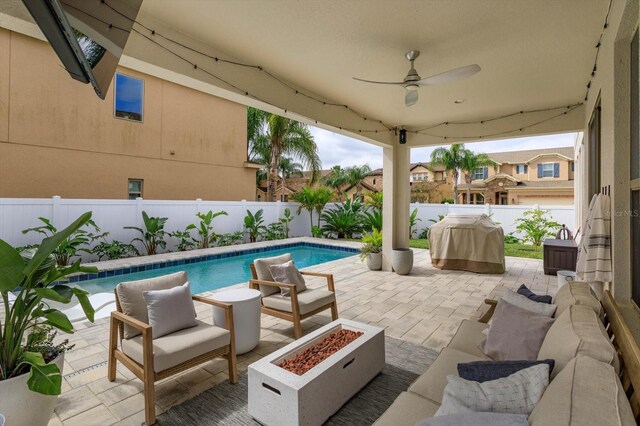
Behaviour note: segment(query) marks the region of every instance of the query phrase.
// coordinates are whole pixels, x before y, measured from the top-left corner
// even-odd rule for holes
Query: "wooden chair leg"
[[[155,412],[155,378],[154,365],[153,346],[150,329],[147,331],[143,331],[143,374],[144,390],[145,412],[145,421],[148,426],[154,425],[156,421]]]
[[[337,304],[338,303],[334,302],[333,303],[331,306],[331,310],[332,320],[334,321],[338,319],[338,315]]]
[[[229,381],[231,384],[235,384],[238,382],[237,361],[235,351],[229,351],[231,352],[227,355],[228,361],[229,377]]]
[[[294,328],[294,337],[296,340],[302,337],[302,327],[300,318],[294,318],[293,322]]]
[[[111,317],[110,330],[109,348],[108,361],[108,379],[111,383],[115,380],[116,376],[116,363],[115,352],[117,348],[118,325],[116,321]]]

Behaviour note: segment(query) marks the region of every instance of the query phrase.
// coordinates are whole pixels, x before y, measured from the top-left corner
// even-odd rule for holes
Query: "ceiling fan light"
[[[416,104],[418,100],[418,86],[412,85],[406,87],[405,102],[406,107]]]

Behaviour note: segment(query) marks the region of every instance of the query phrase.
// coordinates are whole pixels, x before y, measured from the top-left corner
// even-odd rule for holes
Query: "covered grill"
[[[505,269],[504,250],[504,233],[502,228],[495,224],[487,215],[456,215],[450,214],[441,221],[431,226],[429,235],[430,251],[433,266],[440,269],[464,270],[479,273],[504,273]]]

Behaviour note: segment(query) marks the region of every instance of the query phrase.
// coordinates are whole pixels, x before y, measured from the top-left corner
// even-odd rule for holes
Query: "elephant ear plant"
[[[21,253],[4,241],[0,239],[0,291],[4,307],[4,318],[0,323],[0,382],[24,374],[30,374],[27,383],[30,390],[47,395],[58,395],[61,391],[62,378],[58,366],[53,363],[46,363],[41,353],[28,350],[25,344],[26,332],[41,325],[53,327],[66,333],[73,333],[73,326],[65,314],[49,306],[47,300],[67,304],[75,295],[88,319],[93,322],[94,311],[88,299],[88,292],[81,289],[55,283],[69,275],[78,272],[93,273],[98,272],[96,268],[82,267],[79,260],[68,266],[60,266],[56,264],[55,253],[65,241],[79,229],[91,220],[91,212],[84,214],[65,229],[44,239],[35,251],[26,251]],[[8,293],[14,290],[17,294],[15,301],[10,306]]]

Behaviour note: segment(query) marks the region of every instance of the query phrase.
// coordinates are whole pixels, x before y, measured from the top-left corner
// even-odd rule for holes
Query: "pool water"
[[[186,270],[191,288],[191,292],[195,294],[249,281],[251,277],[249,266],[256,258],[270,257],[290,253],[298,268],[302,268],[355,255],[354,253],[345,251],[326,248],[309,247],[301,246],[269,250],[258,253],[252,253],[223,258],[132,273],[84,281],[71,284],[89,291],[93,294],[103,292],[111,292],[120,282],[137,280],[155,277]]]

